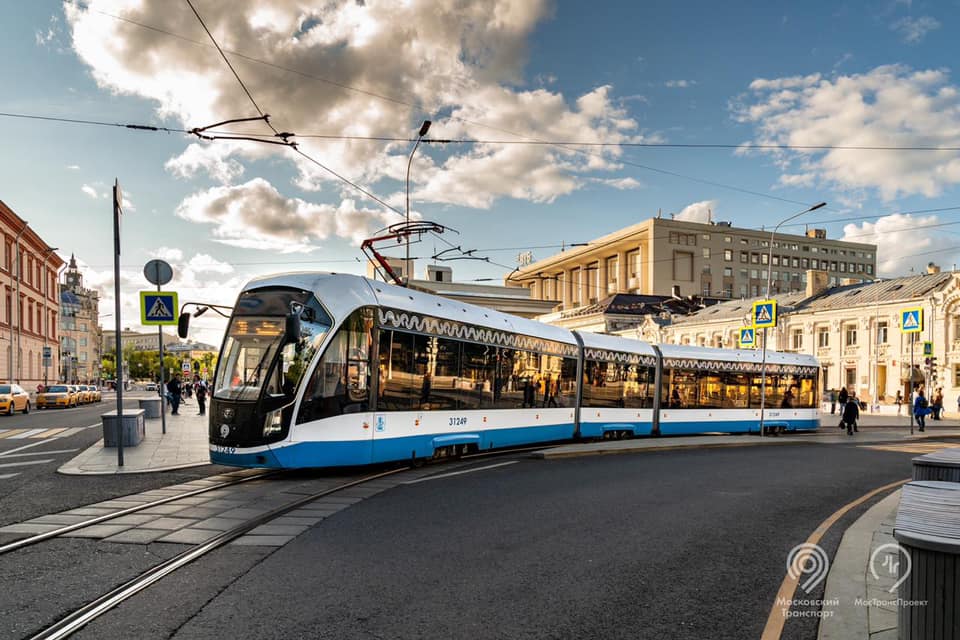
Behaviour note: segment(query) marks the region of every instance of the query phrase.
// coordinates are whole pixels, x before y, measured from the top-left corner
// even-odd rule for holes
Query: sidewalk
[[[162,433],[161,418],[146,419],[145,438],[136,446],[124,446],[124,467],[118,467],[118,456],[116,447],[104,448],[102,439],[58,469],[59,473],[73,475],[86,475],[154,472],[209,464],[208,415],[203,416],[197,415],[197,405],[195,399],[186,405],[181,405],[178,415],[171,415],[168,410],[166,418],[166,434]]]
[[[892,603],[898,596],[897,591],[890,591],[898,578],[887,569],[893,565],[883,559],[889,554],[895,563],[899,559],[892,548],[876,556],[871,569],[871,559],[880,546],[894,543],[893,530],[901,491],[897,490],[873,506],[846,530],[830,567],[825,588],[823,611],[818,636],[819,640],[848,640],[854,638],[874,640],[898,640],[898,617],[896,604]]]

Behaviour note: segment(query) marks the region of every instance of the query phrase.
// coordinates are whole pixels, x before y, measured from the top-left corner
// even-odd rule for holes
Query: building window
[[[673,256],[673,280],[678,281],[684,281],[688,282],[693,280],[693,252],[674,251]]]
[[[837,270],[837,262],[835,261],[831,261],[830,266],[830,271],[832,271],[836,272]]]
[[[791,333],[791,341],[792,349],[800,351],[803,347],[803,330],[798,328],[799,329],[793,329]]]
[[[841,273],[845,273],[846,269],[847,263],[843,262],[839,262],[839,270]]]
[[[724,242],[727,243],[731,243],[732,241],[732,237],[730,236],[725,236],[724,238]]]
[[[867,274],[872,275],[873,273],[873,267],[871,264],[867,264],[866,267],[866,272]]]
[[[879,344],[888,344],[888,324],[885,320],[878,323],[877,340]]]
[[[752,297],[758,297],[759,295],[759,286],[754,284],[751,288],[752,293]]]
[[[749,261],[749,256],[748,252],[741,251],[740,254],[740,262],[743,263],[748,263]]]
[[[747,293],[747,285],[742,283],[739,287],[739,293],[740,297],[746,297]]]
[[[724,260],[729,262],[733,260],[733,254],[732,250],[726,249],[724,251]]]
[[[816,259],[811,259],[811,268],[814,269],[818,269],[819,267],[819,261]]]
[[[817,329],[817,343],[819,348],[824,348],[829,347],[829,342],[830,335],[828,327],[821,327]]]
[[[857,343],[857,326],[855,323],[844,325],[845,340],[844,345],[847,346],[855,346]]]
[[[724,267],[723,273],[724,277],[732,277],[733,275],[733,271],[731,267]]]
[[[740,238],[740,243],[744,245],[750,244],[747,238]]]
[[[759,255],[756,253],[751,253],[750,260],[752,264],[759,264]]]
[[[856,368],[846,368],[845,371],[845,384],[847,388],[855,388],[856,384]]]
[[[777,255],[773,255],[772,258],[772,266],[779,266],[780,262],[779,256]]]
[[[606,259],[607,278],[607,293],[614,293],[618,291],[619,287],[619,258],[615,256]]]
[[[710,259],[711,255],[709,247],[705,247],[703,248],[702,249],[702,257],[705,259]]]
[[[795,268],[799,268],[800,266],[799,258],[794,257],[792,260],[792,267]]]
[[[807,258],[802,258],[801,263],[801,268],[805,269],[809,268],[809,259]]]
[[[769,258],[768,254],[761,254],[761,264],[766,265],[768,264],[768,260]]]

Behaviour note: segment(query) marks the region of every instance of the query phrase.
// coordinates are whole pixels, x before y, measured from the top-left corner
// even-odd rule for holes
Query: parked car
[[[37,409],[52,408],[67,408],[76,405],[76,396],[72,394],[68,385],[48,385],[45,390],[37,395],[36,403]]]
[[[9,415],[13,415],[17,411],[23,411],[23,413],[29,413],[30,409],[30,403],[29,394],[17,384],[4,384],[0,386],[0,411]]]
[[[102,402],[102,393],[99,387],[95,385],[87,385],[87,390],[91,393],[92,401],[95,402]]]
[[[157,384],[152,382],[145,384],[144,390],[148,391],[157,391]]]

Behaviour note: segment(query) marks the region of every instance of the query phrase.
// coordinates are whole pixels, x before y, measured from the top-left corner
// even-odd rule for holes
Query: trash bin
[[[139,399],[139,408],[145,410],[145,418],[161,418],[161,400],[158,396],[157,398],[153,398]]]
[[[104,447],[118,447],[118,435],[122,429],[124,446],[136,446],[141,442],[145,434],[145,413],[144,409],[125,411],[119,418],[115,410],[101,415],[104,443]]]
[[[913,459],[913,480],[924,480],[956,482],[960,483],[960,446],[930,453]]]
[[[904,640],[918,640],[926,638],[936,638],[946,640],[960,640],[960,617],[956,616],[955,608],[960,598],[960,483],[936,481],[914,481],[904,485],[893,535],[909,558],[909,563],[901,562],[898,613],[899,639]]]

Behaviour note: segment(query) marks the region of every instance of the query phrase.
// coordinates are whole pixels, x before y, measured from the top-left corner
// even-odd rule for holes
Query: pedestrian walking
[[[842,408],[846,403],[849,395],[846,386],[842,386],[840,390],[838,397],[838,402],[840,406],[842,412]]]
[[[195,392],[199,410],[198,415],[205,415],[205,409],[207,390],[205,381],[199,380],[195,386]]]
[[[852,436],[854,432],[858,430],[857,422],[858,422],[860,408],[854,392],[843,406],[842,415],[842,422],[846,427],[848,435]]]
[[[897,416],[901,415],[902,404],[903,402],[903,398],[902,391],[898,390],[895,398],[895,402],[897,406]],[[960,404],[960,398],[958,398],[958,404]]]
[[[837,393],[836,389],[831,389],[829,392],[829,397],[831,405],[831,413],[832,415],[836,413],[837,401]]]
[[[177,375],[172,378],[167,384],[167,393],[168,391],[172,412],[171,410],[172,415],[178,415],[178,411],[181,400],[181,385],[179,376]]]
[[[933,394],[932,407],[932,418],[938,421],[941,419],[943,410],[943,396],[942,387],[938,387]]]
[[[930,411],[923,389],[922,388],[917,391],[916,399],[913,406],[913,411],[919,426],[919,432],[925,432],[925,417]]]

